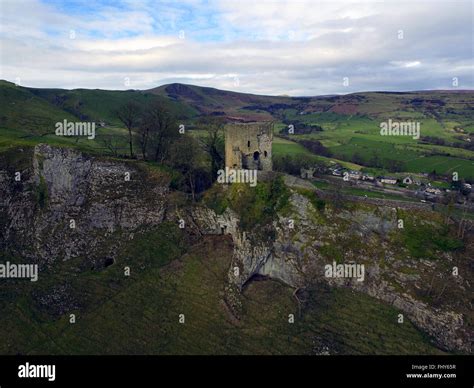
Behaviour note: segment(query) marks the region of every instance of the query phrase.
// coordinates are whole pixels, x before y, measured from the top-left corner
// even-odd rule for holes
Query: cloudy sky
[[[27,86],[40,87],[123,89],[147,89],[171,82],[179,82],[259,94],[315,95],[373,90],[474,89],[473,39],[474,0],[378,1],[343,1],[291,0],[273,1],[251,0],[175,0],[171,1],[147,0],[0,0],[0,78]]]

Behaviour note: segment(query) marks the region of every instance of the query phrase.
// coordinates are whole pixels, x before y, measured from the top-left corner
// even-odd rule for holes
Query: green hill
[[[165,101],[169,104],[174,114],[179,118],[189,118],[195,116],[197,112],[187,105],[164,98],[164,97],[149,93],[134,90],[122,91],[117,91],[77,89],[73,90],[53,89],[36,89],[28,88],[30,92],[63,110],[72,114],[82,120],[101,121],[114,125],[120,125],[115,112],[124,104],[130,101],[134,101],[140,105],[143,106],[154,100]]]
[[[54,124],[65,119],[72,121],[93,121],[105,125],[97,131],[106,136],[124,136],[125,132],[115,113],[126,102],[135,101],[142,107],[153,101],[166,102],[175,116],[185,124],[192,124],[195,119],[201,116],[215,116],[236,121],[275,121],[275,128],[282,129],[291,124],[296,128],[314,126],[322,129],[308,134],[290,135],[290,140],[318,140],[333,153],[335,159],[377,169],[382,173],[396,161],[401,171],[414,173],[431,172],[450,174],[456,170],[465,179],[474,179],[474,153],[470,142],[474,135],[474,91],[425,91],[396,93],[388,92],[368,92],[331,96],[309,97],[264,96],[221,90],[213,88],[175,83],[144,91],[133,90],[117,91],[78,89],[73,90],[25,88],[0,80],[0,148],[13,144],[46,142],[52,144],[66,144],[106,151],[101,144],[74,139],[59,139],[53,135]],[[420,122],[421,139],[397,136],[380,136],[380,123],[388,120]],[[303,147],[289,147],[290,141],[286,146],[276,145],[278,154],[306,152]],[[374,165],[374,160],[378,160],[378,166]]]
[[[70,113],[66,112],[60,107],[52,104],[43,98],[34,94],[30,90],[5,81],[0,81],[0,104],[1,108],[0,117],[0,128],[16,129],[22,134],[28,133],[37,134],[42,134],[48,132],[50,127],[54,128],[54,123],[65,119],[70,120],[77,120],[78,117]]]

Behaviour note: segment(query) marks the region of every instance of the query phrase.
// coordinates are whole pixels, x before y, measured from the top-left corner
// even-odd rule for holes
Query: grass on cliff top
[[[228,313],[222,301],[223,289],[232,254],[232,247],[228,239],[207,237],[180,259],[170,260],[180,250],[171,230],[161,235],[131,241],[126,250],[132,270],[130,278],[123,277],[121,261],[100,272],[71,274],[61,281],[70,283],[78,299],[82,293],[88,295],[87,304],[74,310],[77,320],[75,324],[69,324],[69,310],[57,318],[45,317],[31,299],[32,284],[21,283],[23,290],[9,303],[4,303],[0,316],[0,333],[4,339],[0,344],[0,354],[313,354],[326,345],[331,353],[368,354],[440,354],[438,350],[408,321],[401,325],[397,323],[398,311],[370,297],[344,289],[314,289],[300,317],[292,289],[276,281],[254,281],[246,287],[243,297],[243,319],[237,322]],[[169,252],[164,260],[154,260],[162,252]],[[288,314],[295,314],[295,324],[288,323]],[[179,315],[184,313],[185,323],[179,324]],[[146,241],[154,246],[146,253]]]
[[[399,241],[401,246],[404,246],[412,257],[417,258],[437,259],[439,256],[439,252],[453,252],[462,249],[464,245],[463,241],[457,237],[453,227],[444,224],[440,215],[436,213],[425,213],[425,217],[429,214],[432,219],[430,223],[416,214],[398,208],[398,218],[403,220],[404,224],[404,228],[396,231],[397,236],[395,241]]]
[[[326,201],[322,200],[324,199],[319,198],[316,192],[308,189],[298,188],[296,190],[299,194],[303,195],[308,198],[314,207],[316,209],[323,213],[324,210],[326,205]]]
[[[251,187],[247,184],[236,183],[232,184],[225,189],[220,185],[217,184],[212,188],[206,192],[203,198],[203,202],[217,213],[220,214],[228,207],[239,214],[240,222],[240,226],[244,231],[249,231],[258,225],[262,226],[271,222],[278,212],[285,212],[289,210],[290,205],[289,200],[291,193],[284,183],[282,175],[269,182],[259,182],[255,187]]]

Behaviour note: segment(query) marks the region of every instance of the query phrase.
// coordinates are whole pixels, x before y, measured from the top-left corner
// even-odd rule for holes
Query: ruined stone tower
[[[225,163],[226,167],[237,169],[252,169],[268,171],[272,171],[272,152],[273,124],[264,122],[263,123],[227,124],[225,128]]]

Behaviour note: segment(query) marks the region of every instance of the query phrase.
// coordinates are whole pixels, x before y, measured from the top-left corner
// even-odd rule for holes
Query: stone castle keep
[[[225,163],[226,167],[236,169],[251,169],[267,171],[272,171],[272,153],[273,123],[248,123],[242,124],[227,124],[225,128]]]

